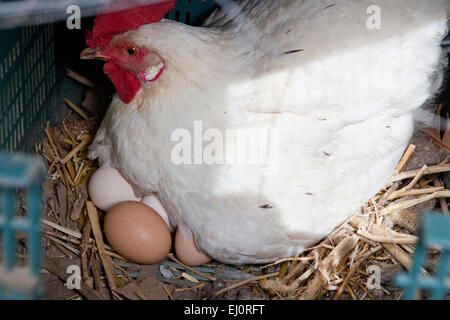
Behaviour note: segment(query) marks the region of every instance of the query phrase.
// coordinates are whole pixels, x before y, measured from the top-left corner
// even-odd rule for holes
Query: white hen
[[[166,69],[158,81],[142,83],[142,89],[128,105],[115,96],[91,148],[91,156],[118,169],[141,196],[156,192],[167,210],[171,221],[186,235],[193,234],[198,248],[219,261],[236,264],[268,262],[283,257],[296,255],[328,234],[383,187],[406,148],[413,132],[413,113],[440,87],[439,75],[440,43],[447,32],[448,0],[293,0],[265,1],[243,1],[229,5],[213,14],[206,23],[207,27],[197,28],[166,20],[144,26],[124,34],[131,42],[155,52],[165,61]],[[268,165],[211,164],[177,164],[172,160],[181,141],[173,141],[184,128],[196,139],[199,132],[199,120],[203,129],[217,138],[228,129],[267,129],[266,144],[258,145],[273,156]],[[194,159],[195,151],[191,156],[185,148],[183,156]],[[243,144],[237,154],[249,152]],[[205,136],[203,147],[210,145]]]

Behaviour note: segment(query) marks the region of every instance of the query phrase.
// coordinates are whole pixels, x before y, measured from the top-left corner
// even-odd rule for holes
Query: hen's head
[[[156,81],[163,73],[166,66],[164,60],[157,52],[136,43],[125,31],[135,30],[143,25],[161,20],[165,15],[174,8],[175,0],[161,0],[151,5],[137,7],[125,10],[106,13],[98,15],[95,21],[93,29],[87,35],[87,44],[90,46],[81,53],[81,59],[99,59],[107,61],[104,66],[103,70],[113,83],[116,90],[122,101],[128,104],[132,101],[142,86],[143,83]],[[109,8],[109,12],[113,8]]]

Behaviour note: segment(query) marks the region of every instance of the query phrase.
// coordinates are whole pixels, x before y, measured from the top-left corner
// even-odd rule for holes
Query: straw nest
[[[89,199],[86,183],[98,166],[97,162],[87,158],[87,149],[93,138],[98,127],[98,121],[92,119],[86,110],[66,100],[71,109],[62,123],[52,128],[48,127],[43,141],[36,145],[36,151],[48,164],[48,177],[44,185],[45,210],[43,216],[44,256],[43,268],[62,280],[59,285],[64,286],[70,275],[66,270],[65,259],[71,259],[81,267],[81,284],[68,299],[82,298],[89,299],[227,299],[399,299],[403,291],[392,286],[392,277],[399,271],[410,268],[415,244],[418,239],[415,235],[420,219],[420,212],[437,209],[448,215],[447,199],[450,194],[439,177],[450,170],[446,151],[424,136],[415,143],[409,146],[387,185],[346,222],[315,246],[307,249],[299,256],[280,260],[270,264],[235,267],[214,262],[201,267],[192,268],[184,265],[171,254],[151,271],[124,259],[105,243],[101,227],[103,214]],[[448,145],[435,128],[427,128],[425,133],[442,146]],[[419,147],[426,153],[416,154]],[[418,169],[406,170],[409,165]],[[411,165],[413,157],[419,160]],[[155,288],[159,289],[159,295],[155,295]],[[144,268],[148,273],[142,275]]]

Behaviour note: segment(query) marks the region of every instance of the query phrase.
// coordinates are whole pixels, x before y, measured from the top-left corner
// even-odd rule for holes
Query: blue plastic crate
[[[445,299],[446,294],[450,294],[450,216],[446,217],[439,213],[430,213],[423,216],[420,228],[420,239],[417,245],[413,261],[413,265],[409,274],[405,273],[399,274],[395,280],[395,284],[406,289],[404,299],[409,300],[416,299],[417,290],[423,290],[431,292],[431,299],[438,300]],[[422,275],[422,269],[426,263],[426,257],[428,249],[439,249],[441,254],[437,268],[434,276],[426,276]]]
[[[42,295],[42,289],[39,285],[41,258],[40,217],[41,213],[41,184],[45,173],[43,164],[36,158],[21,153],[11,154],[0,153],[0,234],[1,238],[0,283],[0,299],[37,299]],[[27,256],[26,264],[18,266],[16,252],[18,242],[15,235],[19,232],[26,237]],[[19,195],[18,191],[22,191],[24,199],[24,209],[23,215],[19,215]]]

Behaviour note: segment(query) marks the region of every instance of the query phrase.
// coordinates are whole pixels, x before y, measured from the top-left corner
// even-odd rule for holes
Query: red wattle
[[[122,68],[113,62],[106,62],[103,68],[104,73],[109,77],[113,84],[119,96],[123,102],[127,104],[131,102],[139,91],[141,87],[141,83],[134,73],[131,72]]]

